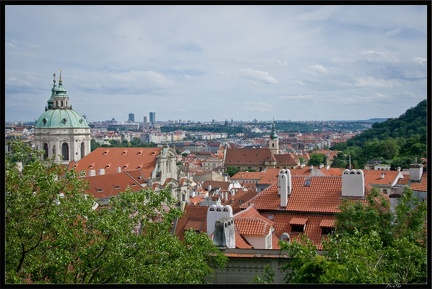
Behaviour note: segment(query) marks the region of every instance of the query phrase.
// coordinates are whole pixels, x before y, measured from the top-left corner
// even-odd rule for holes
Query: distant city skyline
[[[52,75],[62,69],[63,82],[74,110],[86,116],[89,122],[109,120],[127,121],[131,112],[137,122],[141,122],[145,116],[151,122],[149,112],[156,112],[158,120],[224,121],[281,120],[301,121],[322,120],[365,120],[373,118],[396,118],[427,97],[427,13],[427,1],[424,5],[152,5],[5,5],[5,122],[30,121],[36,119],[43,113],[52,89]]]

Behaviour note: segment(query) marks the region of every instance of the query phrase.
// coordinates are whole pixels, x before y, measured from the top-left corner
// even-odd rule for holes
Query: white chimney
[[[210,235],[214,232],[215,228],[215,222],[224,217],[233,217],[233,211],[231,206],[229,205],[221,206],[223,205],[212,205],[208,207],[207,216],[207,234]]]
[[[381,173],[381,179],[384,179],[385,175],[385,173]]]
[[[96,175],[96,171],[94,170],[89,170],[89,176],[95,176]]]
[[[365,196],[364,183],[364,174],[362,170],[354,170],[356,169],[350,170],[347,169],[343,171],[342,176],[342,196],[362,197],[364,198]]]
[[[121,167],[117,167],[117,173],[121,173]]]
[[[290,170],[286,169],[284,169],[279,172],[278,177],[278,193],[280,197],[280,203],[281,207],[286,207],[287,205],[288,199],[288,195],[292,194],[291,193],[292,187],[291,175]]]
[[[105,175],[105,170],[106,169],[103,168],[99,169],[99,175]]]
[[[413,163],[415,164],[411,164],[409,170],[410,180],[413,181],[421,181],[421,180],[423,173],[423,164]]]

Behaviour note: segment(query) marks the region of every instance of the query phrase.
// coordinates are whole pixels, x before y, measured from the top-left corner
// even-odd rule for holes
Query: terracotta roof
[[[225,166],[238,166],[236,165],[251,166],[264,165],[265,161],[270,157],[272,157],[272,154],[269,148],[228,148],[226,152],[225,161]]]
[[[139,183],[136,182],[126,174],[124,173],[118,173],[106,175],[101,175],[90,177],[83,177],[84,180],[88,181],[89,185],[88,193],[93,195],[97,199],[105,198],[110,197],[117,195],[121,192],[125,192],[127,187],[130,187],[132,191],[138,191],[142,188]]]
[[[427,192],[427,174],[425,173],[423,173],[422,177],[420,181],[421,182],[411,182],[409,186],[414,191],[418,191]]]
[[[237,229],[235,229],[235,244],[236,248],[245,249],[249,249],[253,248],[239,233]]]
[[[207,216],[208,206],[202,206],[186,205],[185,208],[184,214],[178,219],[175,230],[175,233],[182,241],[184,237],[184,231],[190,228],[197,230],[198,227],[200,232],[207,232]],[[198,224],[203,223],[200,225]]]
[[[69,165],[69,169],[75,168],[76,171],[84,171],[95,170],[97,174],[100,169],[104,169],[106,174],[118,173],[118,167],[122,170],[131,170],[140,169],[148,177],[154,169],[156,164],[156,158],[160,153],[162,148],[138,148],[129,147],[125,148],[119,147],[111,148],[99,147],[73,165]]]
[[[288,199],[288,203],[285,210],[303,212],[320,212],[335,213],[339,211],[338,207],[341,205],[341,196],[342,178],[333,176],[321,176],[311,177],[309,186],[304,185],[305,176],[292,176],[292,184],[293,188],[291,194]],[[279,210],[280,206],[280,198],[278,195],[278,186],[276,181],[273,185],[269,186],[246,204],[241,207],[246,208],[249,203],[254,203],[256,210]]]
[[[251,180],[249,179],[256,180],[260,180],[260,179],[262,176],[263,172],[238,172],[229,179],[234,180],[245,180],[243,179]]]
[[[389,185],[396,184],[399,178],[403,178],[402,174],[398,171],[385,170],[363,170],[363,171],[365,175],[365,182],[366,184],[379,185]]]
[[[326,219],[322,219],[320,223],[320,227],[334,227],[335,225],[335,219],[333,218],[324,218]]]
[[[289,224],[294,225],[305,225],[307,222],[308,218],[306,217],[294,217],[290,220]]]
[[[270,227],[268,223],[263,220],[259,218],[235,218],[234,221],[236,227],[241,235],[248,235],[265,236],[269,234]]]
[[[274,156],[277,162],[277,166],[297,166],[298,164],[293,157],[289,154],[275,154]]]
[[[202,186],[205,190],[206,189],[211,185],[212,189],[217,188],[217,187],[222,189],[223,190],[228,190],[230,184],[231,184],[230,182],[220,181],[213,181],[207,180],[205,181],[204,181]]]
[[[251,235],[264,236],[269,234],[269,231],[274,224],[274,222],[270,220],[259,214],[259,213],[253,206],[249,206],[246,210],[241,211],[233,216],[235,225],[237,229],[241,235]]]
[[[275,233],[279,238],[284,233],[289,233],[291,240],[298,240],[301,234],[306,234],[310,240],[314,243],[318,250],[322,250],[322,239],[327,238],[327,235],[322,235],[322,229],[320,225],[323,219],[329,220],[325,222],[331,222],[329,221],[336,218],[334,216],[318,215],[311,215],[301,214],[301,215],[286,213],[277,213],[274,215],[275,227]],[[290,223],[293,218],[303,218],[307,219],[304,233],[296,232],[292,232]]]
[[[201,233],[204,222],[205,221],[195,221],[189,220],[185,226],[184,229],[185,230],[194,229],[192,230],[200,231]]]

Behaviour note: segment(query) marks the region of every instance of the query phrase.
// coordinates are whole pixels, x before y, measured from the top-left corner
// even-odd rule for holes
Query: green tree
[[[231,177],[240,171],[241,170],[237,167],[233,166],[228,166],[226,169],[226,171],[229,175]]]
[[[42,161],[39,157],[42,152],[36,152],[26,145],[19,142],[11,143],[12,152],[6,154],[5,171],[5,227],[6,231],[5,254],[5,283],[117,283],[205,283],[205,278],[217,267],[223,267],[226,263],[227,259],[213,244],[205,233],[186,232],[184,240],[179,240],[172,232],[173,223],[182,213],[176,205],[169,188],[158,192],[143,189],[139,192],[126,191],[110,199],[108,206],[95,209],[96,203],[92,196],[84,194],[87,184],[72,171],[67,171],[65,167],[55,164],[52,160]],[[17,161],[23,164],[22,171],[17,165]]]
[[[323,154],[319,153],[312,153],[309,160],[308,165],[319,166],[321,164],[325,164],[326,158],[327,157]]]

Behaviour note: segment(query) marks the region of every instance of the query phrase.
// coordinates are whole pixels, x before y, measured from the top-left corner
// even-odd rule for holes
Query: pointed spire
[[[59,70],[59,74],[60,72],[59,79],[59,85],[63,84],[62,83],[62,74],[61,76],[62,71],[60,67]]]

